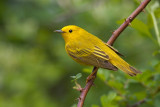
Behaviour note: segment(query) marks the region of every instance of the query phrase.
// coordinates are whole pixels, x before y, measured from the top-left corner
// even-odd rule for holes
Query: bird
[[[142,72],[133,67],[120,57],[123,54],[121,54],[114,48],[110,45],[104,42],[100,39],[92,34],[88,32],[84,29],[75,25],[66,25],[68,26],[64,26],[62,29],[53,31],[61,34],[64,39],[65,43],[65,49],[68,55],[75,61],[81,64],[90,66],[94,66],[100,68],[116,71],[119,69],[124,72],[131,76],[137,76],[135,75]]]

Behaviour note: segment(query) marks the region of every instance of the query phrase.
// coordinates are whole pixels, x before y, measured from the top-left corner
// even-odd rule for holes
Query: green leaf
[[[152,38],[152,35],[149,30],[148,25],[147,25],[141,21],[137,19],[134,19],[132,23],[131,22],[131,27],[132,27],[144,35],[146,35],[151,38]]]
[[[110,101],[109,100],[107,96],[106,95],[102,95],[104,96],[101,96],[101,102],[103,107],[107,107]]]
[[[115,100],[119,101],[123,99],[123,96],[116,96]]]
[[[70,76],[71,78],[76,79],[76,76]]]
[[[109,86],[113,87],[118,90],[122,92],[123,92],[124,86],[123,84],[115,80],[108,80],[108,82]]]
[[[139,32],[143,34],[143,35],[147,35],[148,37],[152,38],[152,35],[149,30],[149,26],[141,21],[137,19],[135,19],[131,22],[131,26],[129,26],[135,29]],[[121,24],[126,20],[124,19],[117,21],[117,24]],[[152,23],[152,25],[153,25],[153,24]]]
[[[103,107],[118,107],[117,103],[113,100],[116,98],[117,94],[115,92],[111,92],[107,95],[105,95],[101,96],[101,102]]]
[[[142,99],[146,98],[147,94],[145,91],[145,90],[141,91],[140,91],[136,93],[135,94],[138,100],[142,100]]]
[[[153,72],[149,70],[147,70],[144,72],[140,75],[139,74],[139,78],[140,82],[141,82],[145,85],[148,85],[152,82]]]
[[[102,81],[106,81],[109,77],[110,73],[111,72],[105,69],[99,69],[97,75]]]
[[[74,104],[70,107],[78,107],[76,106],[78,105]]]
[[[82,75],[83,74],[79,73],[75,76],[69,76],[72,78],[77,80],[78,79],[82,77]]]
[[[81,72],[80,74],[79,72],[76,76],[77,79],[81,78],[82,76]]]
[[[114,92],[110,92],[108,96],[108,98],[110,101],[114,100],[114,98],[118,95]]]
[[[146,88],[139,83],[130,83],[129,86],[128,90],[132,93],[135,93],[140,91],[144,91],[145,89]],[[135,87],[136,87],[136,88],[135,89]]]
[[[160,18],[160,7],[155,10],[155,14],[156,18]]]

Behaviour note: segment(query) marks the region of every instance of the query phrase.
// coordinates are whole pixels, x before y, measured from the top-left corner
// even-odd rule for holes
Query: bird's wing
[[[124,55],[122,54],[116,49],[110,45],[106,43],[104,44],[106,45],[116,53],[119,55],[124,57]]]
[[[98,67],[104,68],[112,70],[115,70],[116,72],[117,68],[111,64],[108,60],[109,60],[109,56],[103,51],[98,47],[96,45],[93,49],[87,48],[80,49],[78,48],[73,49],[69,48],[67,51],[67,52],[69,55],[70,56],[76,61],[82,64],[91,65]]]
[[[75,48],[76,49],[68,48],[70,49],[66,49],[68,54],[72,57],[76,59],[78,59],[92,55],[91,54],[91,50],[86,48],[85,49]]]
[[[81,57],[88,58],[86,57],[90,58],[94,58],[99,59],[97,58],[105,60],[109,60],[109,56],[102,50],[97,46],[93,46],[95,47],[93,49],[87,48],[73,48],[69,47],[68,49],[66,46],[67,53],[74,58],[83,58]]]
[[[102,58],[104,60],[109,60],[109,56],[102,50],[100,50],[102,49],[97,46],[94,46],[93,53],[93,55],[97,56],[98,58]]]

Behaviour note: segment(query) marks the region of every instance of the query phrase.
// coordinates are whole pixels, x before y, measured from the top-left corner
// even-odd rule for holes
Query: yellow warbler
[[[142,73],[131,66],[118,55],[119,53],[119,52],[109,45],[104,43],[104,42],[97,37],[89,33],[85,30],[77,26],[73,25],[69,25],[64,27],[60,30],[55,30],[55,32],[61,33],[65,41],[65,48],[68,54],[72,59],[81,64],[89,65],[107,69],[116,71],[117,69],[118,68],[123,71],[132,76],[136,75],[138,73]]]

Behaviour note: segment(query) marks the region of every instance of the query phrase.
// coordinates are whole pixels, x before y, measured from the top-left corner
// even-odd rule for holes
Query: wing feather
[[[96,45],[93,50],[92,48],[92,50],[87,48],[83,49],[76,48],[74,49],[70,49],[72,48],[67,49],[67,52],[72,58],[73,59],[78,62],[82,64],[91,65],[99,67],[108,69],[116,71],[117,69],[116,67],[111,64],[108,60],[109,60],[109,56],[103,51],[98,47]]]
[[[96,45],[94,48],[93,54],[96,56],[105,60],[109,60],[109,56],[103,51],[98,47]]]

